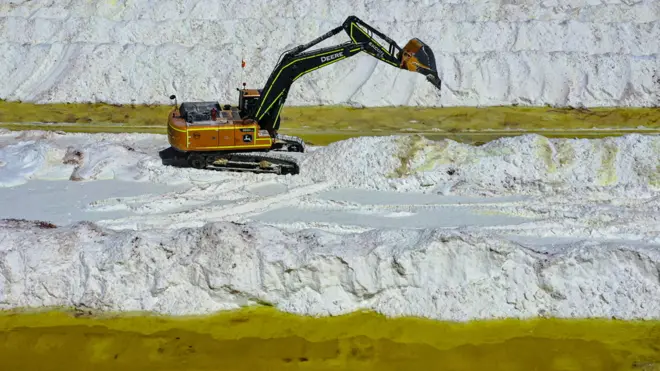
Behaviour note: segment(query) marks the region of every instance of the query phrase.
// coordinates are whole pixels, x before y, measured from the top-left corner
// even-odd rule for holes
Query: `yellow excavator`
[[[388,37],[355,16],[349,16],[342,25],[310,42],[293,48],[284,52],[263,87],[258,89],[237,88],[239,95],[238,106],[213,102],[185,102],[177,106],[176,96],[171,94],[170,99],[174,100],[174,108],[168,115],[168,140],[171,147],[160,153],[165,163],[204,169],[261,172],[284,174],[298,174],[299,166],[295,160],[284,156],[277,156],[272,151],[304,152],[304,142],[298,137],[279,134],[280,114],[292,83],[307,73],[343,60],[364,52],[394,67],[423,74],[430,83],[440,90],[441,82],[437,71],[434,54],[428,46],[417,38],[413,38],[402,48]],[[344,30],[351,40],[338,45],[311,50],[307,50]],[[382,42],[376,41],[377,36]]]

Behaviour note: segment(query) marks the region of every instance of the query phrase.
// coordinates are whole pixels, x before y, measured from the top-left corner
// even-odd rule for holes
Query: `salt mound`
[[[444,185],[451,183],[454,192],[545,192],[564,190],[588,190],[618,187],[649,188],[660,188],[660,137],[634,134],[621,137],[612,137],[601,139],[551,139],[538,135],[528,135],[498,139],[479,147],[462,144],[449,140],[434,142],[421,139],[409,145],[418,148],[410,162],[410,176],[405,178],[406,188],[419,188],[423,185]]]
[[[164,166],[158,152],[167,147],[166,136],[149,134],[108,134],[104,133],[96,134],[71,133],[61,134],[45,131],[23,131],[11,137],[10,142],[4,138],[0,146],[0,186],[14,186],[22,184],[31,179],[89,181],[111,179],[129,181],[147,181],[171,184],[186,182],[191,176],[198,180],[222,178],[228,176],[212,172],[190,169],[182,169]]]
[[[104,142],[92,143],[79,147],[69,147],[65,158],[78,163],[71,175],[71,180],[89,180],[112,179],[121,179],[125,174],[134,175],[135,171],[130,171],[140,159],[149,156],[145,154],[136,154],[133,148],[117,143],[102,141]]]
[[[534,251],[487,233],[465,233],[430,230],[376,230],[362,233],[336,234],[314,230],[288,232],[257,224],[214,223],[198,228],[138,232],[105,230],[93,224],[83,223],[70,228],[47,228],[9,221],[0,223],[0,267],[4,267],[0,279],[0,308],[71,305],[116,311],[145,310],[168,314],[201,314],[257,303],[270,303],[281,310],[308,315],[337,315],[363,309],[372,309],[391,316],[419,316],[449,320],[464,320],[498,317],[529,317],[542,316],[577,317],[660,318],[660,280],[657,269],[660,259],[657,250],[611,243],[576,243],[552,254]]]
[[[71,145],[64,149],[61,144],[50,140],[55,137],[46,133],[34,132],[23,132],[15,138],[18,142],[0,149],[0,160],[5,164],[0,171],[0,186],[13,186],[23,184],[28,180],[34,178],[82,180],[96,180],[112,178],[122,179],[122,177],[132,178],[135,172],[130,168],[138,161],[137,156],[131,156],[126,146],[111,142],[93,141],[80,145]]]
[[[18,135],[14,138],[19,141],[45,141],[53,139],[57,137],[62,134],[55,131],[39,130],[25,130],[17,133]]]
[[[384,136],[352,138],[302,153],[279,153],[280,157],[297,160],[301,170],[298,176],[275,177],[275,181],[288,186],[301,186],[317,183],[325,183],[330,186],[429,193],[490,195],[524,193],[544,193],[601,190],[625,192],[631,189],[654,192],[660,187],[660,137],[636,134],[602,139],[550,139],[535,134],[498,139],[481,146],[474,146],[449,140],[432,141],[419,136]],[[193,181],[214,181],[231,179],[247,182],[274,178],[270,175],[253,175],[178,168],[163,165],[158,152],[168,146],[165,135],[109,134],[83,134],[49,135],[45,132],[22,132],[8,142],[4,137],[0,150],[0,186],[19,185],[30,179],[54,179],[89,180],[112,179],[131,181],[146,181],[170,184]]]
[[[332,143],[325,147],[320,148],[305,157],[300,164],[300,175],[314,182],[320,182],[329,181],[348,186],[377,189],[387,185],[387,174],[394,172],[401,162],[393,154],[397,153],[399,145],[400,137],[394,136],[386,136],[382,137],[358,137]]]
[[[441,193],[491,193],[549,192],[565,190],[631,187],[656,189],[660,187],[660,137],[636,135],[599,139],[551,139],[538,135],[527,135],[497,139],[479,147],[450,140],[432,141],[419,136],[400,136],[357,138],[332,144],[316,151],[305,160],[301,174],[315,181],[331,181],[338,185],[358,188]]]
[[[0,187],[9,187],[23,184],[44,165],[49,148],[48,144],[31,141],[24,141],[0,147],[0,163],[4,164],[0,168]]]

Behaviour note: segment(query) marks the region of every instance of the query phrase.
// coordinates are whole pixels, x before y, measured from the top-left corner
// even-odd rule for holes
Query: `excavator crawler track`
[[[299,173],[299,166],[295,161],[270,156],[266,153],[234,153],[216,154],[192,153],[189,157],[189,161],[193,167],[219,171],[231,171],[261,173],[271,173],[281,175],[285,175],[290,174],[295,175]],[[200,167],[193,165],[194,161],[198,161]]]
[[[159,153],[164,165],[180,167],[190,167],[198,169],[221,171],[262,173],[269,173],[281,175],[298,175],[300,169],[298,163],[293,159],[284,158],[275,154],[282,151],[242,152],[181,152],[171,147],[167,148]]]

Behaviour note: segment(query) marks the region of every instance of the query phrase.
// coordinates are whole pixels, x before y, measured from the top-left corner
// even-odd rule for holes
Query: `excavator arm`
[[[358,18],[354,16],[349,16],[342,26],[354,43],[367,43],[370,47],[363,50],[367,53],[380,60],[399,68],[405,69],[414,72],[418,72],[426,76],[428,81],[440,90],[441,82],[439,77],[438,77],[434,54],[428,46],[420,40],[416,38],[411,39],[402,49],[390,38]],[[388,45],[387,50],[382,44],[377,42],[373,36],[374,34],[384,40]]]
[[[296,47],[284,52],[268,79],[252,111],[248,113],[248,117],[257,121],[262,129],[267,130],[272,133],[279,129],[279,117],[292,83],[307,73],[351,57],[363,51],[380,60],[395,67],[421,73],[435,86],[440,89],[441,81],[438,76],[433,53],[428,46],[418,39],[411,39],[403,49],[388,37],[354,16],[349,16],[342,25],[310,42]],[[309,51],[308,49],[344,30],[352,40],[341,44]],[[379,43],[373,36],[375,35],[384,40],[386,45]]]

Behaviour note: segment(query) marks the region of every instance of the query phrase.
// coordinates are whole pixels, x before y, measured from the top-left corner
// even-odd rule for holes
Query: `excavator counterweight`
[[[239,89],[239,101],[237,106],[226,104],[221,106],[218,102],[185,102],[171,111],[168,118],[168,139],[171,146],[169,153],[191,166],[202,169],[231,170],[298,174],[299,168],[294,160],[275,155],[272,151],[304,152],[304,143],[300,138],[278,134],[281,119],[280,115],[292,83],[307,73],[346,59],[363,52],[396,68],[423,74],[429,82],[439,90],[441,86],[434,55],[430,48],[418,38],[413,38],[402,48],[386,35],[354,16],[349,16],[341,25],[314,40],[286,51],[280,57],[263,87],[259,89]],[[346,32],[350,40],[338,45],[308,50],[342,31]],[[171,99],[177,98],[172,94]]]

